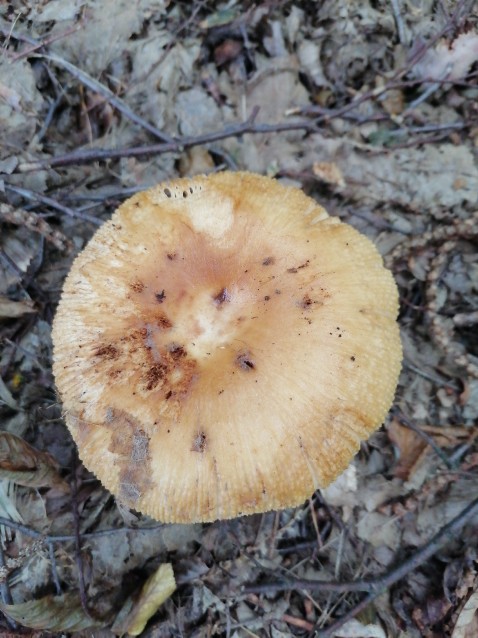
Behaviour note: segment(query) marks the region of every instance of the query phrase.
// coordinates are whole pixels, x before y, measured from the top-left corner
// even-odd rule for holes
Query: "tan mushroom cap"
[[[318,488],[326,486],[347,467],[362,441],[381,424],[393,400],[402,357],[397,322],[398,297],[396,286],[372,242],[348,225],[328,216],[325,210],[299,190],[258,175],[229,172],[168,182],[132,197],[100,228],[75,262],[67,278],[53,328],[55,377],[64,407],[66,423],[76,441],[82,461],[122,503],[164,522],[209,521],[298,505]]]

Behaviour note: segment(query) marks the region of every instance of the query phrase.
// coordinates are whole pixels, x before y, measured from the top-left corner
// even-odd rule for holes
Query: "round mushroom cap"
[[[76,441],[82,461],[123,504],[165,522],[210,521],[299,505],[317,489],[330,484],[347,466],[363,441],[381,424],[393,400],[401,361],[401,347],[397,322],[398,300],[396,284],[371,241],[347,224],[329,216],[323,208],[299,190],[253,173],[225,173],[173,180],[131,197],[97,232],[75,261],[67,278],[53,327],[54,372],[68,427]]]

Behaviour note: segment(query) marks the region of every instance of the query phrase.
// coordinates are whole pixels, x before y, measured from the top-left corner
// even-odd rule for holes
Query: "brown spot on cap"
[[[145,376],[145,384],[146,390],[150,391],[156,388],[160,383],[164,377],[167,369],[165,365],[161,363],[159,363],[150,367]]]
[[[168,345],[167,349],[171,356],[174,360],[177,360],[186,356],[188,354],[187,353],[184,347],[178,344],[174,343]]]
[[[236,363],[242,370],[249,371],[255,369],[255,364],[251,357],[250,352],[242,352],[237,355],[236,359]]]
[[[143,292],[143,291],[145,287],[144,283],[138,280],[136,280],[130,283],[130,287],[134,292],[139,293]]]
[[[204,453],[204,452],[206,448],[206,440],[207,438],[205,433],[200,431],[194,439],[191,451],[202,453]]]
[[[117,358],[119,353],[117,348],[111,344],[110,344],[99,347],[94,354],[107,360],[112,360]]]
[[[298,304],[299,307],[306,310],[311,308],[314,305],[319,305],[320,303],[319,301],[312,299],[308,293],[306,293]]]
[[[226,302],[230,302],[231,300],[231,296],[228,290],[224,286],[213,298],[214,302],[218,305],[221,305]]]
[[[166,330],[172,328],[172,323],[168,317],[165,314],[161,314],[157,316],[156,321],[157,325],[162,329]]]
[[[275,258],[271,256],[268,257],[266,257],[262,262],[263,267],[264,266],[268,266],[274,264],[275,262]]]

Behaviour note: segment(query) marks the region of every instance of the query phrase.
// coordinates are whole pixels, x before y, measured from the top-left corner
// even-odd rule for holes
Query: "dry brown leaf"
[[[316,162],[335,163],[341,171],[346,184],[345,195],[360,203],[376,205],[381,202],[386,202],[388,206],[395,204],[408,207],[424,215],[439,206],[445,208],[468,204],[476,205],[476,194],[478,190],[478,171],[472,151],[465,145],[455,146],[451,144],[427,145],[420,148],[414,147],[383,151],[371,145],[360,144],[345,138],[326,138],[317,134],[309,138],[308,150],[302,160],[302,169],[308,169]]]
[[[55,460],[49,453],[36,450],[21,438],[8,432],[0,432],[0,478],[9,480],[27,487],[54,487],[68,491],[68,485],[61,477],[58,472],[58,465]]]
[[[424,425],[420,427],[424,432],[431,435],[439,447],[453,447],[464,441],[473,441],[478,435],[478,431],[466,427],[462,427],[455,425],[449,427],[445,426]]]
[[[399,452],[399,458],[393,472],[396,477],[405,480],[409,480],[425,456],[427,445],[420,436],[410,429],[400,424],[398,420],[394,418],[391,422],[387,429],[388,434],[391,441]]]
[[[334,187],[341,188],[345,186],[343,175],[339,167],[333,162],[332,163],[326,162],[314,162],[313,167],[313,173],[319,180]]]
[[[0,603],[0,610],[10,618],[26,627],[54,632],[77,631],[88,628],[105,626],[104,624],[94,620],[86,615],[76,594],[70,593],[62,596],[47,596],[43,598],[22,603],[10,605]]]

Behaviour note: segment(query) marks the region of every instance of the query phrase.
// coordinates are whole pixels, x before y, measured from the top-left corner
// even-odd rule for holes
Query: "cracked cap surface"
[[[393,400],[401,362],[397,287],[372,242],[348,225],[328,216],[325,210],[299,190],[258,175],[229,172],[167,182],[129,198],[97,232],[76,260],[67,278],[53,327],[55,380],[64,406],[65,419],[85,464],[122,503],[164,522],[207,521],[298,505],[320,487],[326,486],[347,467],[362,441],[381,424]]]

